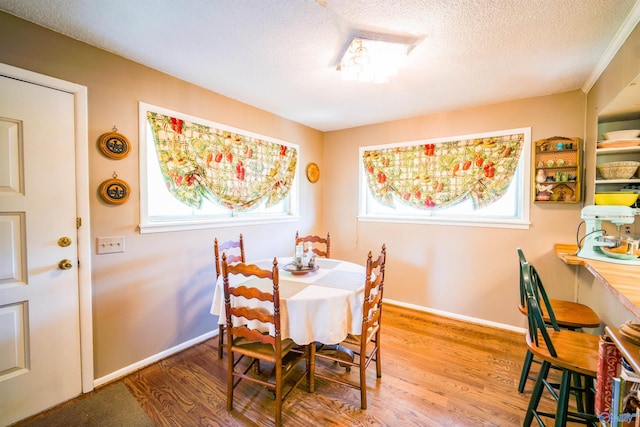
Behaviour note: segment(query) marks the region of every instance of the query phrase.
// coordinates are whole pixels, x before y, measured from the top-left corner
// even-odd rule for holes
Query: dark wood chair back
[[[277,261],[274,257],[272,270],[264,270],[255,265],[242,262],[227,264],[226,254],[223,254],[222,270],[226,313],[228,340],[231,341],[233,337],[243,337],[250,341],[259,342],[272,345],[275,351],[279,351],[281,342],[280,337],[279,278]],[[272,292],[262,291],[257,288],[243,285],[236,287],[229,286],[229,274],[233,274],[263,279],[269,279],[272,283]],[[242,322],[246,320],[251,321],[257,320],[263,324],[272,325],[275,332],[273,336],[263,330],[254,328],[243,323],[239,326],[233,326],[237,319]],[[271,308],[266,310],[262,307],[252,307],[248,300],[258,300],[264,302],[268,302]],[[241,297],[245,299],[238,299],[231,305],[231,299]]]
[[[542,287],[542,300],[549,316],[552,321],[551,325],[544,320],[540,304],[541,295],[540,295],[539,277],[534,267],[525,261],[521,267],[521,273],[527,300],[528,330],[529,338],[537,345],[539,345],[539,337],[542,337],[549,352],[554,357],[558,356],[550,336],[548,328],[550,325],[554,330],[559,331],[560,329],[555,321],[555,317],[547,296]]]
[[[382,308],[384,279],[385,277],[386,253],[386,246],[383,244],[381,252],[374,261],[371,251],[367,258],[363,310],[362,333],[364,335],[369,331],[380,327]]]
[[[214,252],[216,272],[216,278],[218,278],[221,272],[221,254],[225,253],[227,257],[227,263],[232,263],[239,262],[246,263],[243,237],[241,233],[238,240],[230,240],[220,243],[219,243],[217,238],[214,238]]]
[[[227,263],[246,262],[243,238],[241,233],[238,240],[229,240],[219,243],[217,238],[214,238],[214,252],[216,275],[216,282],[221,274],[221,254],[226,257]],[[226,326],[219,324],[218,343],[218,358],[222,359],[223,356],[224,340]]]
[[[299,236],[298,230],[296,233],[295,243],[296,245],[302,242],[312,242],[313,246],[313,252],[318,256],[327,258],[331,258],[330,241],[330,234],[329,232],[325,238],[315,235]],[[323,245],[323,247],[318,247]]]

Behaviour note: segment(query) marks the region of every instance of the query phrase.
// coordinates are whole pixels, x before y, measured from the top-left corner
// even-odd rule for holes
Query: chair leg
[[[228,361],[228,382],[227,389],[228,387],[227,396],[227,411],[232,411],[233,407],[234,377],[233,372],[234,374],[234,357],[232,352],[228,351],[227,357]],[[229,350],[230,345],[227,349]]]
[[[280,427],[282,424],[282,364],[282,360],[276,360],[275,373],[275,398],[276,408],[275,421],[276,427]]]
[[[583,397],[585,393],[583,388],[582,381],[582,376],[576,372],[572,373],[574,382],[576,403],[576,407],[578,412],[584,412],[584,404]]]
[[[376,370],[377,378],[381,378],[382,374],[381,358],[380,339],[380,331],[378,331],[375,341],[376,351],[376,356],[375,354],[376,362]]]
[[[541,398],[544,387],[544,382],[549,372],[551,364],[548,362],[544,361],[541,366],[539,373],[532,392],[526,414],[523,423],[523,427],[529,427],[533,420],[534,416],[536,416],[537,407]]]
[[[595,415],[595,391],[593,386],[594,382],[593,378],[585,376],[585,386],[586,390],[585,395],[585,412],[591,415]]]
[[[562,427],[566,426],[568,412],[569,402],[570,386],[572,374],[569,370],[563,370],[559,393],[558,403],[557,405],[555,423],[555,427]]]
[[[533,354],[531,351],[527,350],[525,357],[521,374],[518,387],[518,392],[523,393],[529,374],[532,362],[533,362]]]
[[[361,348],[359,369],[360,379],[361,404],[361,409],[367,409],[366,388],[367,388],[366,383],[366,367],[365,367],[367,355],[366,352],[366,346]]]
[[[218,359],[222,359],[223,353],[224,340],[224,336],[225,326],[223,325],[219,325],[218,346]]]

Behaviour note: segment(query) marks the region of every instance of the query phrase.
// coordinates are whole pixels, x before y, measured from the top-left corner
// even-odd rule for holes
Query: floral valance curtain
[[[148,111],[147,118],[151,126],[157,157],[167,188],[176,199],[192,208],[200,208],[204,199],[237,211],[246,211],[256,206],[262,201],[266,201],[266,206],[271,206],[280,202],[290,190],[295,174],[298,155],[297,150],[293,147],[235,133]]]
[[[432,209],[446,208],[471,198],[475,209],[489,205],[500,198],[507,190],[513,178],[524,143],[524,134],[511,134],[482,138],[445,142],[403,146],[364,151],[363,160],[368,186],[373,196],[379,203],[392,207],[396,201],[420,209]]]

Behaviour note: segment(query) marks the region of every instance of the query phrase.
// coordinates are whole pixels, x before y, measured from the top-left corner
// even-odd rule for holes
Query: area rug
[[[81,426],[112,427],[118,426],[135,427],[153,427],[154,424],[122,382],[98,390],[89,397],[80,398],[68,405],[50,411],[43,416],[20,426],[22,427],[77,427]]]

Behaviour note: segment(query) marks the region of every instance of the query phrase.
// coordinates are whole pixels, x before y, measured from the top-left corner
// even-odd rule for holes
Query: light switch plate
[[[125,240],[124,236],[110,236],[106,237],[97,237],[97,254],[104,254],[124,252],[125,250]]]

